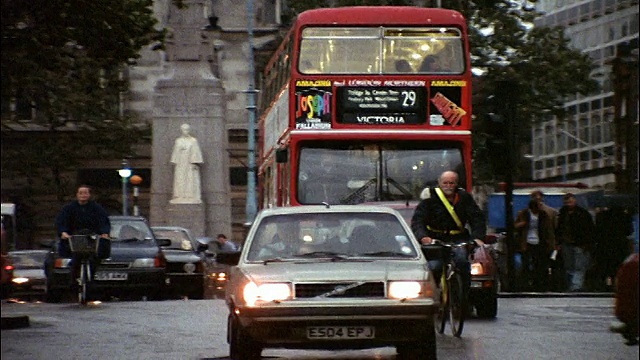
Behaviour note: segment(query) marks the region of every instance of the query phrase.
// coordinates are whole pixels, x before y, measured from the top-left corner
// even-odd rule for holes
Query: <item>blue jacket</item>
[[[107,211],[101,206],[94,201],[90,201],[84,205],[79,204],[77,200],[65,205],[55,221],[58,238],[62,232],[66,232],[71,235],[85,229],[96,234],[109,234],[111,229]]]

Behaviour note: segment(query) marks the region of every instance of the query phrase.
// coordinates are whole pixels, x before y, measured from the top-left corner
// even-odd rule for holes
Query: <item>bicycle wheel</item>
[[[437,333],[443,334],[445,329],[446,323],[449,316],[449,304],[448,285],[445,276],[442,276],[440,283],[440,305],[435,315],[435,325]]]
[[[462,276],[458,273],[454,272],[450,274],[448,283],[449,289],[449,317],[450,325],[453,336],[460,337],[462,333],[466,314],[467,302],[464,296]]]
[[[87,297],[88,273],[88,264],[86,261],[82,261],[80,269],[79,285],[78,290],[79,301],[82,305],[86,305],[87,301]]]

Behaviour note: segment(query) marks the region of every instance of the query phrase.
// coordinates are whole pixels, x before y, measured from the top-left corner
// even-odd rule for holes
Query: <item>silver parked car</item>
[[[357,349],[387,346],[396,346],[399,358],[436,359],[436,344],[433,316],[438,304],[436,286],[425,257],[411,230],[398,212],[390,208],[362,205],[328,206],[304,206],[262,210],[257,216],[239,253],[222,253],[217,255],[218,261],[232,265],[226,292],[226,300],[229,309],[227,337],[232,359],[258,359],[264,348],[344,349]]]
[[[49,254],[49,250],[15,250],[8,253],[12,261],[14,267],[13,271],[12,288],[11,296],[16,298],[25,299],[32,299],[45,300],[47,295],[47,279],[45,271],[45,261]]]

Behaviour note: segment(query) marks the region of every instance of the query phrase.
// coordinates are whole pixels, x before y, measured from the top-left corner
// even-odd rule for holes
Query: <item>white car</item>
[[[229,309],[227,338],[232,359],[250,359],[259,358],[264,348],[320,349],[355,349],[396,346],[398,358],[436,359],[436,344],[433,317],[438,305],[436,285],[420,246],[406,223],[398,212],[390,208],[364,205],[317,206],[316,205],[262,210],[252,224],[241,253],[217,254],[218,261],[232,265],[225,297]]]

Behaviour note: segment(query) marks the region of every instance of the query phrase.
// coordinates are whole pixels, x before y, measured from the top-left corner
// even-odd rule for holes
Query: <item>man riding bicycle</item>
[[[85,184],[78,187],[76,194],[76,200],[71,202],[64,206],[58,215],[55,222],[57,230],[57,234],[60,239],[58,246],[58,252],[61,256],[73,258],[73,273],[72,280],[77,277],[79,267],[79,263],[72,255],[68,240],[73,235],[82,233],[89,234],[97,234],[102,238],[108,239],[111,228],[108,213],[103,207],[91,199],[91,188]]]
[[[458,174],[453,171],[444,171],[438,179],[438,188],[425,188],[421,195],[422,200],[417,206],[412,217],[411,226],[416,238],[423,244],[431,244],[434,238],[447,243],[456,243],[468,241],[472,238],[480,246],[484,243],[479,239],[484,239],[486,234],[486,218],[473,198],[469,193],[458,187]],[[454,251],[454,260],[461,273],[464,284],[464,289],[468,292],[471,281],[469,255],[466,247],[456,247]],[[439,283],[443,265],[442,261],[438,260],[429,261],[429,265],[434,273],[436,282]],[[471,230],[471,234],[467,229],[467,225]]]

